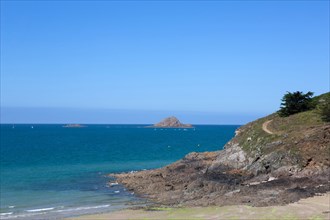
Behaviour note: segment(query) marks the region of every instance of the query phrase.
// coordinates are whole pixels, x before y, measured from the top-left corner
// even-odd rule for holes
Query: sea
[[[0,219],[57,219],[88,214],[102,213],[135,206],[144,206],[149,202],[138,197],[119,184],[107,184],[116,180],[109,176],[110,173],[133,172],[149,169],[160,168],[180,159],[190,152],[200,152],[221,150],[227,141],[233,137],[238,125],[199,125],[189,129],[169,128],[148,128],[144,125],[88,125],[78,128],[68,127],[58,124],[1,124],[0,167]]]

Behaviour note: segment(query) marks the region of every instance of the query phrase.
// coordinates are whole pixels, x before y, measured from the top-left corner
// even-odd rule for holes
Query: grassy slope
[[[330,155],[329,138],[324,135],[327,131],[325,130],[330,124],[330,123],[323,122],[316,106],[314,110],[303,112],[286,117],[280,117],[275,113],[242,126],[239,133],[234,139],[252,158],[256,158],[260,155],[264,155],[273,152],[277,152],[279,156],[285,157],[289,156],[292,160],[296,160],[299,165],[304,166],[306,165],[306,160],[313,158],[314,161],[328,161],[327,155]],[[275,134],[267,134],[262,128],[262,124],[270,120],[272,120],[267,127]],[[320,96],[315,97],[313,101],[317,102],[329,94],[327,93]]]

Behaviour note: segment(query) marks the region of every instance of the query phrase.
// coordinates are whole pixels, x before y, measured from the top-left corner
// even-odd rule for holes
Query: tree
[[[309,110],[313,108],[312,104],[312,100],[313,92],[308,91],[305,95],[303,92],[297,91],[292,93],[288,92],[283,96],[280,110],[278,112],[281,117],[285,117],[290,115]]]

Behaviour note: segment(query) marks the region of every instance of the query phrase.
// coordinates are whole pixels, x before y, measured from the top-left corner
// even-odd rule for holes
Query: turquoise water
[[[197,126],[193,129],[162,129],[146,128],[142,125],[91,125],[81,128],[65,128],[60,125],[21,125],[1,125],[1,207],[0,214],[1,219],[51,219],[91,213],[105,212],[137,204],[145,204],[143,200],[136,197],[119,185],[110,187],[106,183],[111,180],[106,174],[111,173],[124,172],[162,167],[181,158],[191,151],[199,152],[219,150],[223,148],[224,144],[234,136],[234,132],[239,126]]]

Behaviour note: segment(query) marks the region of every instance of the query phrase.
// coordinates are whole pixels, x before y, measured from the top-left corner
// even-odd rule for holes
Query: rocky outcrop
[[[197,206],[220,205],[247,204],[257,206],[263,206],[290,203],[309,196],[330,191],[330,123],[322,123],[314,112],[306,112],[285,118],[280,118],[274,114],[247,124],[238,129],[234,138],[226,144],[223,150],[214,152],[198,153],[191,153],[179,161],[160,169],[143,171],[131,174],[116,174],[117,181],[138,194],[160,204],[179,206]],[[266,127],[273,132],[268,134],[262,128],[262,124],[271,120]]]
[[[149,126],[152,127],[169,128],[190,128],[194,127],[190,124],[182,124],[176,117],[172,116],[167,118],[166,118],[162,121],[153,125],[154,126]]]
[[[193,153],[189,154],[183,159],[161,169],[143,171],[130,174],[118,174],[114,175],[119,183],[123,184],[128,190],[133,191],[138,195],[149,199],[158,204],[169,206],[198,206],[246,204],[256,206],[263,206],[285,204],[297,201],[301,198],[305,198],[319,193],[323,193],[329,191],[328,176],[323,174],[311,175],[308,177],[296,177],[284,176],[280,178],[276,178],[269,174],[260,174],[256,176],[243,169],[237,169],[217,162],[220,152],[209,152],[207,153]],[[216,167],[213,163],[217,163]]]

